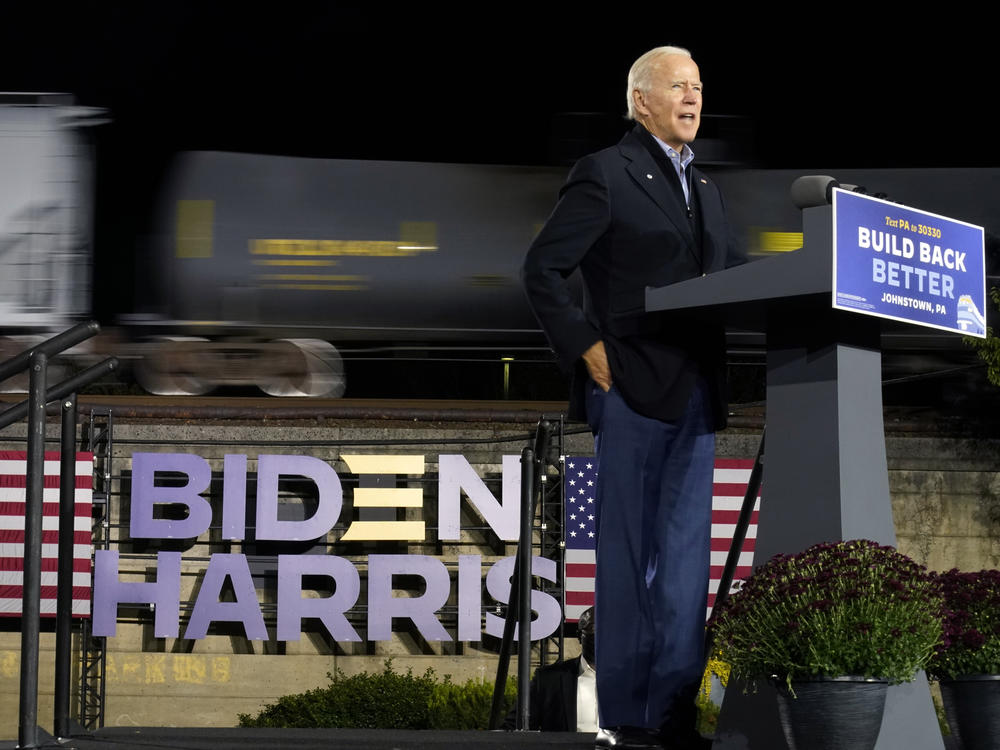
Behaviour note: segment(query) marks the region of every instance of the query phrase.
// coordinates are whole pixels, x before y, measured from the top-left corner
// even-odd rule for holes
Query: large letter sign
[[[425,539],[425,523],[412,517],[423,511],[423,489],[419,486],[358,487],[353,494],[353,508],[396,508],[407,520],[342,520],[343,491],[340,479],[330,464],[310,456],[258,455],[255,508],[247,509],[248,456],[226,455],[223,461],[223,488],[214,528],[212,504],[203,496],[212,482],[211,466],[204,458],[191,454],[135,453],[133,463],[130,531],[133,538],[194,539],[215,528],[226,541],[310,542],[325,539],[339,523],[348,528],[332,546],[312,547],[311,554],[277,554],[277,639],[299,641],[305,619],[317,623],[336,641],[351,642],[363,639],[349,617],[352,608],[364,606],[359,564],[366,568],[367,640],[390,640],[393,628],[408,621],[427,641],[481,641],[484,632],[482,555],[459,555],[454,576],[441,558],[419,554],[371,554],[361,561],[319,552],[336,550],[340,542]],[[118,604],[151,605],[155,610],[154,636],[177,638],[180,630],[181,552],[159,552],[155,582],[122,582],[118,551],[98,550],[95,554],[94,597],[94,636],[115,636]],[[462,455],[441,455],[438,464],[438,541],[459,541],[462,495],[502,541],[517,540],[520,464],[517,456],[503,456],[502,502],[498,500]],[[245,554],[213,553],[204,570],[183,638],[205,639],[215,623],[238,623],[251,641],[269,638],[249,563]],[[424,456],[350,455],[343,460],[357,475],[418,476],[424,473]],[[314,509],[293,509],[295,520],[279,517],[279,481],[290,476],[306,478],[314,484],[318,498]],[[531,625],[531,640],[546,638],[560,625],[562,614],[559,602],[546,592],[531,591],[531,607],[537,615]],[[493,563],[486,572],[486,592],[498,602],[508,601],[513,557],[505,557]],[[555,582],[557,565],[551,560],[535,556],[532,566],[535,575]],[[457,628],[450,634],[438,616],[457,593]],[[496,615],[485,615],[485,633],[500,636],[502,628]],[[157,513],[164,505],[181,509],[182,513]],[[317,591],[309,591],[306,581],[321,581]],[[233,600],[223,601],[223,591],[231,591]]]

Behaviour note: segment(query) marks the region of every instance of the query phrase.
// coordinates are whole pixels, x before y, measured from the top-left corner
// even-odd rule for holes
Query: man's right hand
[[[584,352],[582,356],[586,367],[591,379],[606,392],[610,390],[612,383],[611,373],[604,344],[603,341],[599,340]]]

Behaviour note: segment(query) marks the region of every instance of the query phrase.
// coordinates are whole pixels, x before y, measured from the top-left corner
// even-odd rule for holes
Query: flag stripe
[[[23,588],[19,585],[5,585],[0,587],[0,598],[9,598],[16,599],[20,602],[23,597]],[[72,591],[73,595],[73,599],[89,599],[90,595],[89,582],[87,586],[73,586]],[[49,599],[56,600],[57,596],[57,588],[55,585],[41,586],[41,600]]]
[[[728,549],[723,551],[714,551],[710,553],[710,564],[721,569],[725,564],[728,558]],[[753,552],[745,549],[739,555],[737,564],[741,566],[748,566],[752,565],[753,557]]]
[[[0,450],[0,460],[10,460],[23,462],[26,461],[26,452],[18,450]],[[76,455],[77,462],[84,462],[92,464],[94,453],[86,451],[78,451]],[[45,451],[44,458],[46,462],[58,463],[60,459],[61,455],[59,451]]]
[[[4,529],[0,530],[0,543],[23,544],[25,533],[23,529]],[[42,543],[54,546],[58,544],[58,540],[59,534],[58,530],[45,530],[43,526],[42,535]],[[74,545],[85,545],[90,543],[91,539],[91,532],[74,530],[73,536]]]
[[[593,573],[589,576],[573,576],[567,575],[565,580],[564,587],[565,591],[593,591],[594,587],[593,580]]]
[[[27,475],[13,475],[4,473],[0,475],[0,487],[9,489],[26,488],[27,482]],[[51,489],[60,487],[60,477],[58,464],[56,464],[56,474],[45,474],[43,480],[43,489]],[[91,486],[91,481],[88,477],[76,476],[75,487],[81,489],[89,489]],[[10,464],[13,462],[1,462],[6,464]]]
[[[746,481],[726,482],[721,482],[717,481],[713,483],[713,496],[719,496],[738,497],[742,499],[746,492],[749,476]]]
[[[23,543],[6,543],[0,542],[0,559],[5,558],[16,558],[23,562],[24,552],[24,547]],[[87,545],[74,545],[73,552],[74,558],[90,560],[92,548],[89,539]],[[50,558],[54,560],[58,557],[58,544],[42,544],[42,559]]]
[[[710,551],[728,553],[731,545],[731,537],[725,538],[718,538],[712,537]],[[742,550],[752,552],[755,550],[755,540],[756,528],[750,527],[747,531],[746,539]],[[754,536],[751,536],[751,531],[754,531]]]
[[[24,560],[22,556],[18,558],[0,558],[0,570],[23,572]],[[89,573],[91,570],[91,564],[90,559],[74,558],[73,563],[73,572],[85,572]],[[50,557],[42,558],[42,564],[41,569],[42,573],[58,571],[58,560]]]
[[[24,492],[20,492],[22,502],[6,501],[0,498],[0,517],[22,520],[21,526],[23,529],[23,519],[25,512]],[[90,519],[91,496],[74,501],[74,516]],[[58,518],[59,512],[58,496],[55,502],[43,502],[43,516]]]
[[[738,512],[742,510],[743,499],[743,495],[730,497],[714,496],[713,502],[713,509],[721,511],[733,511]],[[760,497],[755,501],[754,512],[759,511]]]
[[[0,533],[11,530],[24,532],[24,520],[23,515],[20,517],[0,516]],[[89,514],[85,517],[77,515],[74,519],[74,529],[79,532],[85,532],[89,538],[91,531],[91,520]],[[58,530],[59,521],[58,516],[43,516],[43,531],[48,530]]]
[[[752,571],[752,565],[740,565],[738,564],[734,571],[734,579],[742,579],[749,575]],[[710,566],[710,582],[720,580],[724,569],[724,565]]]
[[[0,616],[20,617],[22,598],[0,598]],[[90,617],[90,603],[88,594],[88,599],[73,599],[71,612],[74,617]],[[54,617],[57,612],[57,603],[55,599],[42,599],[40,609],[40,614],[45,617]]]
[[[738,521],[740,516],[740,509],[733,510],[727,509],[721,509],[713,504],[712,521],[717,524],[731,524],[735,525]],[[751,515],[751,525],[757,525],[759,511],[754,511]]]
[[[753,467],[753,461],[746,459],[716,458],[714,463],[717,470],[721,470],[734,469],[746,472],[748,481],[750,472]]]

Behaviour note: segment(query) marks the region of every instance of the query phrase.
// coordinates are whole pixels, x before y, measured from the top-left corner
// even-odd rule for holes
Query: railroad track
[[[86,416],[95,408],[112,409],[116,417],[131,420],[191,420],[302,421],[350,420],[354,421],[485,422],[535,424],[542,415],[553,419],[566,414],[568,406],[566,401],[411,399],[307,398],[196,396],[108,395],[84,395],[79,396],[78,410]],[[997,434],[998,419],[992,417],[993,409],[986,409],[977,420],[960,411],[926,407],[886,406],[885,411],[886,431],[892,433],[949,434]],[[764,425],[765,408],[762,402],[744,404],[730,404],[729,429],[759,431]],[[13,405],[26,398],[24,394],[0,393],[0,413],[5,408],[3,404]]]
[[[349,399],[195,396],[105,395],[86,395],[79,396],[78,409],[87,415],[95,408],[111,408],[118,417],[141,419],[227,419],[266,420],[341,419],[380,420],[535,422],[543,415],[554,416],[567,413],[566,401],[462,400],[419,399]],[[0,402],[17,403],[26,397],[21,394],[1,394]]]

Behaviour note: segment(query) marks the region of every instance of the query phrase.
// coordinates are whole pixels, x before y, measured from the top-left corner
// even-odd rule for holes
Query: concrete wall
[[[913,436],[909,437],[889,436],[887,442],[890,488],[899,549],[932,570],[946,570],[956,567],[963,570],[975,570],[1000,567],[1000,440]]]

